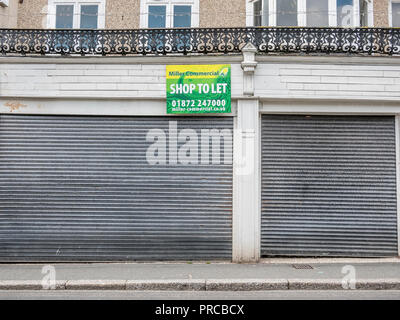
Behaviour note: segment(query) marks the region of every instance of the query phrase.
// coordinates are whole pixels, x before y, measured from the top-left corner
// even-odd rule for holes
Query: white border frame
[[[307,27],[306,0],[298,0],[298,27]],[[328,0],[329,20],[329,27],[337,27],[337,0]],[[250,27],[254,25],[254,15],[253,2],[256,0],[246,0],[246,26]],[[269,26],[273,27],[277,25],[276,4],[276,0],[269,0]],[[354,22],[352,27],[360,27],[359,0],[354,0],[353,22]],[[373,17],[373,0],[368,3],[368,27],[372,27],[374,22]],[[400,1],[400,0],[394,0],[396,1]]]
[[[393,23],[392,8],[392,4],[395,3],[400,3],[400,0],[389,0],[388,11],[388,17],[389,27],[393,27]]]
[[[47,28],[51,29],[55,29],[56,23],[56,5],[74,5],[73,29],[80,29],[80,19],[81,5],[98,5],[98,29],[105,29],[105,14],[106,0],[48,0],[47,26]]]
[[[395,136],[396,146],[395,144],[396,152],[396,184],[397,204],[397,229],[398,251],[398,256],[400,256],[400,114],[396,114],[395,117]]]
[[[199,27],[200,11],[199,0],[140,0],[140,28],[148,28],[148,9],[149,5],[156,5],[160,6],[165,5],[166,7],[166,28],[173,28],[173,7],[176,5],[189,5],[192,7],[191,14],[191,27],[195,28]]]
[[[373,27],[374,25],[374,0],[369,0],[368,3],[368,23],[367,27]]]

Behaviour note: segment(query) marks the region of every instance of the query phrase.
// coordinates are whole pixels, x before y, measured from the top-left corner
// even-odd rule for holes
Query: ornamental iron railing
[[[235,28],[153,29],[117,30],[49,30],[14,29],[0,29],[0,54],[26,54],[97,55],[143,55],[154,54],[158,55],[179,54],[239,53],[246,44],[250,43],[254,45],[260,53],[315,53],[375,54],[373,53],[393,55],[400,53],[400,29],[392,28],[286,28],[270,27],[268,28]]]

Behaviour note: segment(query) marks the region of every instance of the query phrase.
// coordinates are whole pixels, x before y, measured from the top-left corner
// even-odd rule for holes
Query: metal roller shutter
[[[363,116],[316,116],[262,115],[262,255],[333,256],[397,256],[396,177],[395,133],[395,117]]]
[[[103,261],[230,258],[232,247],[232,164],[208,165],[148,165],[145,152],[151,143],[146,141],[146,135],[150,129],[161,129],[168,133],[169,121],[177,121],[178,129],[194,129],[199,135],[201,129],[233,129],[233,119],[225,117],[99,117],[0,115],[0,261]],[[226,149],[232,159],[232,144]]]

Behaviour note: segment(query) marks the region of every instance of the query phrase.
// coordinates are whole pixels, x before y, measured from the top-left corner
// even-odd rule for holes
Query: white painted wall
[[[196,64],[192,59],[151,58],[147,59],[124,58],[118,59],[105,57],[101,59],[81,58],[58,59],[54,58],[19,58],[15,59],[9,58],[0,59],[0,96],[19,97],[41,97],[45,98],[56,97],[65,97],[130,98],[134,99],[141,98],[166,98],[166,64]],[[240,92],[242,88],[242,77],[239,59],[224,59],[216,59],[212,62],[203,61],[207,63],[232,63],[232,92]]]
[[[341,62],[336,59],[331,59],[331,63],[326,63],[327,60],[315,58],[311,59],[299,59],[300,62],[294,62],[283,59],[279,61],[268,60],[259,62],[255,76],[256,90],[255,95],[262,97],[287,98],[289,97],[298,98],[327,99],[355,99],[400,100],[400,59],[395,58],[384,58],[381,60],[377,57],[375,61],[366,57],[364,64],[361,57],[353,62],[355,63],[345,63]],[[351,59],[343,56],[342,60]],[[387,64],[383,63],[387,59]]]
[[[233,57],[210,57],[208,61],[203,57],[196,62],[195,57],[158,58],[152,57],[138,59],[134,58],[111,58],[0,58],[0,96],[15,97],[37,97],[52,98],[56,97],[141,98],[165,98],[165,64],[232,63],[232,95],[237,98],[243,96],[243,71],[240,64],[240,56]],[[264,98],[350,99],[379,100],[389,100],[400,101],[400,59],[387,57],[362,57],[358,58],[342,57],[271,57],[259,56],[255,76],[255,89],[254,96]]]

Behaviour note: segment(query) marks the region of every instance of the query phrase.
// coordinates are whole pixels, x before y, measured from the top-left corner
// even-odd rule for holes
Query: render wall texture
[[[115,63],[115,58],[102,58],[103,63],[90,63],[89,58],[75,59],[61,63],[40,63],[40,59],[48,61],[48,57],[32,59],[29,63],[6,63],[0,57],[0,96],[16,97],[27,96],[33,97],[38,96],[51,98],[74,97],[111,97],[115,98],[122,97],[139,98],[144,97],[165,98],[165,87],[166,81],[165,68],[166,64],[193,63],[193,59],[189,58],[171,62],[170,58],[166,57],[163,63],[153,62],[154,58],[150,57],[148,63],[142,63],[141,58],[132,57],[128,60],[120,63]],[[331,99],[395,100],[400,101],[400,64],[393,58],[375,58],[388,63],[374,63],[375,59],[359,58],[352,63],[343,64],[340,59],[321,57],[313,57],[311,61],[306,57],[299,57],[295,59],[291,57],[273,58],[266,58],[269,61],[260,61],[255,72],[255,96],[267,98],[286,98]],[[242,95],[243,90],[243,74],[240,64],[235,62],[232,66],[232,96]],[[206,65],[208,61],[202,60]]]
[[[18,0],[10,0],[9,2],[9,6],[7,7],[1,7],[0,5],[0,28],[16,28],[17,26],[18,3]]]
[[[389,22],[388,15],[389,14],[388,9],[389,4],[390,0],[374,0],[374,4],[373,8],[374,12],[374,26],[377,27],[387,27],[389,26]]]
[[[123,97],[136,98],[150,97],[157,98],[166,98],[166,64],[149,64],[133,63],[135,58],[131,57],[132,63],[123,63],[119,64],[111,63],[92,64],[89,62],[85,64],[77,63],[60,63],[35,63],[3,64],[0,57],[0,96],[29,96],[33,97],[37,96],[53,98],[70,97],[78,97],[119,98]],[[240,64],[232,64],[232,96],[242,91],[242,72]],[[111,61],[116,59],[103,57]],[[47,56],[40,59],[47,60]]]
[[[26,0],[18,4],[18,23],[17,27],[23,29],[41,29],[47,27],[46,21],[48,0]]]
[[[255,75],[255,96],[274,98],[296,98],[343,99],[400,100],[400,63],[386,64],[371,64],[370,62],[363,64],[360,58],[357,63],[351,64],[340,64],[336,61],[332,61],[332,63],[318,63],[318,60],[325,62],[325,59],[316,57],[314,62],[306,61],[305,58],[303,63],[270,63],[266,62],[260,63],[257,67]],[[386,57],[387,61],[392,58]],[[299,62],[303,59],[299,57]]]
[[[200,0],[200,27],[206,28],[227,27],[246,27],[246,0]]]
[[[106,0],[106,29],[135,29],[139,28],[140,18],[140,0]]]

